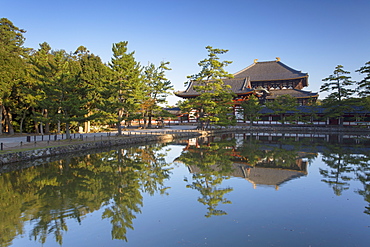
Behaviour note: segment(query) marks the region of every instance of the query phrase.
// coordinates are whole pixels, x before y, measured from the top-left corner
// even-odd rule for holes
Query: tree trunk
[[[43,135],[44,133],[43,127],[43,123],[41,121],[40,124],[40,134]]]
[[[66,122],[66,139],[70,139],[70,126],[69,122]]]
[[[60,122],[58,119],[57,126],[57,132],[59,135],[61,131],[61,127]]]
[[[19,131],[21,135],[23,132],[23,125],[26,113],[29,108],[27,109],[23,112],[22,117],[20,120],[20,130]]]
[[[119,109],[118,112],[118,116],[116,125],[117,127],[118,135],[121,136],[122,134],[122,130],[121,125],[123,114],[123,109]]]
[[[152,126],[152,115],[150,112],[148,115],[148,128],[151,128]]]
[[[86,121],[84,124],[84,132],[86,133],[90,133],[90,121]]]
[[[121,135],[122,135],[121,123],[119,120],[116,124],[119,137]]]
[[[14,133],[14,129],[12,123],[12,116],[10,112],[4,107],[3,110],[4,112],[5,122],[8,132],[8,134],[13,135]]]
[[[37,122],[34,122],[34,127],[36,135],[37,134],[39,133],[39,126]]]
[[[38,123],[36,121],[36,115],[35,113],[36,111],[34,107],[31,107],[31,111],[33,116],[32,120],[33,120],[34,129],[34,133],[38,133]]]
[[[50,125],[49,121],[46,121],[44,129],[45,133],[46,134],[50,134]],[[44,116],[47,120],[48,116],[48,110],[46,109],[44,109]]]

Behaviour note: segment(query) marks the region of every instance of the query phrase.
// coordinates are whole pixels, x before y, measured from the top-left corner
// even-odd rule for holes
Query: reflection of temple
[[[266,150],[261,149],[257,162],[249,163],[247,158],[242,156],[236,147],[230,147],[226,148],[231,151],[227,154],[231,163],[232,161],[231,170],[233,172],[221,175],[227,176],[243,178],[252,183],[254,188],[258,186],[264,186],[273,187],[277,189],[284,183],[299,177],[305,176],[309,173],[307,172],[308,162],[305,160],[307,153],[303,152],[293,152],[293,154],[289,160],[285,160],[281,157],[272,154],[271,147],[265,146]],[[205,152],[205,150],[201,151],[198,149],[205,145],[210,145],[216,140],[218,140],[223,137],[210,136],[210,137],[201,139],[201,143],[199,143],[200,139],[195,138],[188,141],[187,145],[184,149],[185,151],[194,153],[201,152]],[[203,172],[196,164],[186,164],[190,173],[196,173],[201,174]],[[210,170],[219,172],[221,168],[217,165],[212,165],[208,167]],[[224,138],[228,139],[229,135],[223,135]],[[209,155],[213,155],[210,152]]]
[[[257,165],[253,167],[242,163],[232,163],[233,172],[229,174],[225,174],[225,176],[228,176],[244,178],[254,185],[252,187],[262,186],[275,187],[276,190],[284,183],[297,178],[307,175],[307,162],[298,159],[297,162],[305,169],[301,170],[288,169],[269,167],[261,167]],[[197,166],[193,165],[188,165],[189,172],[194,173],[200,173],[202,172]],[[217,165],[210,168],[217,170]]]
[[[288,181],[307,175],[307,168],[308,162],[304,160],[304,154],[302,153],[296,157],[295,164],[287,167],[283,167],[276,164],[271,160],[264,158],[253,167],[248,169],[245,177],[248,181],[252,183],[255,189],[257,185],[268,186],[272,186],[278,189],[280,185]]]

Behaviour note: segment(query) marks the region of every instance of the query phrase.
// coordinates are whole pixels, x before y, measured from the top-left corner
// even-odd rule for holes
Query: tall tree
[[[90,122],[89,120],[96,119],[99,115],[97,110],[98,106],[102,100],[102,96],[101,93],[104,83],[109,80],[109,68],[105,65],[101,61],[100,57],[93,54],[88,51],[86,47],[80,45],[74,53],[75,58],[78,62],[81,71],[79,76],[82,82],[87,88],[86,95],[83,96],[86,100],[86,108],[88,112],[87,118],[88,122],[85,122],[85,132],[90,132]]]
[[[364,66],[357,70],[355,71],[364,75],[364,79],[358,82],[357,83],[357,89],[358,93],[361,98],[360,103],[361,101],[361,105],[365,106],[366,109],[370,110],[370,61],[368,61]]]
[[[323,104],[326,109],[326,115],[329,117],[336,117],[339,121],[339,125],[343,126],[343,114],[350,109],[351,106],[345,101],[349,99],[354,94],[354,90],[347,87],[353,85],[354,83],[349,76],[350,72],[344,70],[342,65],[337,65],[332,75],[328,77],[323,79],[325,82],[320,88],[320,92],[332,92],[324,99]]]
[[[173,88],[170,81],[166,77],[165,72],[172,69],[168,68],[169,62],[161,62],[160,67],[155,67],[155,65],[151,64],[145,68],[144,73],[144,78],[146,85],[147,96],[144,102],[146,115],[148,116],[148,126],[150,129],[154,110],[155,111],[160,111],[160,106],[158,105],[166,103],[166,98],[170,92]]]
[[[46,53],[46,61],[34,61],[35,68],[35,72],[34,76],[40,81],[40,86],[44,96],[39,102],[40,107],[47,110],[49,115],[47,116],[54,122],[60,122],[65,124],[66,135],[68,139],[70,135],[70,127],[72,122],[81,122],[85,120],[87,112],[86,107],[86,96],[88,88],[86,84],[84,84],[80,77],[81,72],[78,62],[63,50],[53,51],[50,54]]]
[[[357,90],[359,91],[359,95],[363,97],[367,97],[370,96],[370,61],[368,61],[364,66],[357,70],[355,71],[363,74],[364,74],[364,79],[358,82],[357,83],[358,87]]]
[[[102,110],[108,114],[106,116],[109,122],[115,122],[118,130],[118,135],[122,134],[121,122],[124,120],[129,120],[129,117],[137,112],[140,103],[144,97],[145,93],[142,89],[144,88],[141,76],[141,67],[139,63],[135,61],[134,52],[128,53],[127,50],[128,41],[113,44],[113,56],[109,65],[112,73],[111,80],[104,85],[103,94],[104,101],[101,106]]]
[[[1,18],[0,21],[0,135],[3,131],[3,114],[6,118],[6,121],[8,126],[8,130],[12,131],[10,109],[6,109],[7,105],[7,101],[11,95],[12,89],[20,80],[24,79],[26,66],[24,57],[27,57],[29,49],[28,49],[23,46],[25,39],[23,35],[25,31],[15,26],[11,21],[6,18]]]
[[[194,88],[200,95],[195,98],[186,100],[184,103],[186,107],[184,108],[191,108],[197,111],[198,117],[198,128],[201,129],[207,128],[211,124],[225,126],[235,124],[235,119],[233,115],[233,99],[235,95],[230,89],[230,86],[224,84],[223,79],[232,77],[234,76],[223,69],[232,62],[230,61],[219,61],[218,55],[226,53],[229,50],[213,48],[211,46],[207,46],[206,48],[208,52],[208,57],[197,64],[201,67],[201,71],[197,74],[188,76],[190,83],[194,83]]]

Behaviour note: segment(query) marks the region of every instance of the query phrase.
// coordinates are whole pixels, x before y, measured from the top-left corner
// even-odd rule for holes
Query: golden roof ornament
[[[276,57],[276,62],[280,62],[280,57]]]
[[[257,63],[258,59],[254,59],[254,63]]]

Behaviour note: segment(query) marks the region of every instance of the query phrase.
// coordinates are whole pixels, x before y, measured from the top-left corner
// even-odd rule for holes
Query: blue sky
[[[48,42],[54,50],[62,49],[73,51],[80,45],[87,47],[91,52],[101,57],[104,62],[108,62],[112,55],[111,50],[112,44],[122,41],[129,41],[129,51],[135,51],[135,57],[143,66],[152,63],[158,65],[162,61],[169,61],[172,69],[167,75],[176,90],[184,90],[185,77],[199,72],[198,62],[208,56],[205,47],[209,45],[215,48],[229,49],[228,53],[219,57],[234,62],[225,69],[230,73],[234,73],[252,64],[254,59],[261,61],[271,61],[280,56],[282,62],[295,69],[309,73],[309,86],[306,90],[318,92],[324,78],[332,73],[336,65],[340,64],[351,73],[353,79],[359,81],[362,77],[354,71],[370,60],[370,30],[369,19],[370,1],[366,0],[298,0],[294,1],[276,0],[229,0],[225,1],[215,0],[119,0],[74,0],[1,0],[0,9],[0,17],[8,18],[17,26],[27,31],[25,46],[37,49],[42,42]],[[176,103],[179,98],[173,96],[168,99],[170,104]],[[326,94],[320,94],[320,98],[324,98]]]

